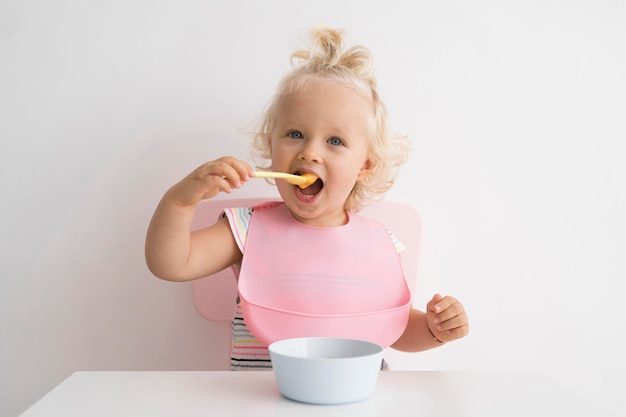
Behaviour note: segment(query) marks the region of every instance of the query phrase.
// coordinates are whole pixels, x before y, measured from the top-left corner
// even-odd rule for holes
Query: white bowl
[[[268,345],[278,389],[283,396],[296,401],[317,404],[338,404],[352,402],[364,399],[373,393],[381,370],[383,349],[380,345],[367,341],[328,337],[305,337],[278,341]]]

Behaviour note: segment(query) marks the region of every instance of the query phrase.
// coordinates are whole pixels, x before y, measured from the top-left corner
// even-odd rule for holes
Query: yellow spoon
[[[296,175],[285,173],[278,172],[260,171],[255,171],[255,178],[274,178],[283,179],[291,184],[297,185],[301,188],[305,188],[309,186],[315,182],[319,178],[313,174],[305,173],[301,175]]]

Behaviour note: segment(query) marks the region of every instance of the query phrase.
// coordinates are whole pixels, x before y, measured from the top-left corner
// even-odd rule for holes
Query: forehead
[[[310,80],[278,98],[277,106],[277,122],[282,123],[304,123],[313,120],[317,123],[323,122],[338,126],[347,126],[356,129],[365,129],[370,128],[374,117],[374,110],[372,100],[359,91],[344,84],[330,81]]]

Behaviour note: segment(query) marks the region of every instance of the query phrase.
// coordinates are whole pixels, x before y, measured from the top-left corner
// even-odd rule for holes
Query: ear
[[[375,165],[371,159],[367,159],[360,170],[359,173],[357,180],[363,180],[368,177],[371,172],[374,168]]]

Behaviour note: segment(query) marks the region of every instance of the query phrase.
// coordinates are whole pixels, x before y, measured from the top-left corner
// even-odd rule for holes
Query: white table
[[[375,392],[371,397],[355,403],[331,406],[301,404],[282,397],[278,392],[272,372],[260,371],[254,372],[201,371],[195,372],[76,372],[23,413],[21,417],[73,417],[110,416],[123,417],[146,416],[154,417],[165,416],[185,417],[190,416],[214,417],[231,416],[280,416],[295,417],[318,416],[362,417],[377,416],[409,416],[414,417],[447,416],[461,417],[468,416],[534,416],[568,416],[602,417],[611,415],[599,405],[588,402],[555,381],[540,373],[524,372],[427,372],[398,371],[381,372]]]

